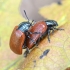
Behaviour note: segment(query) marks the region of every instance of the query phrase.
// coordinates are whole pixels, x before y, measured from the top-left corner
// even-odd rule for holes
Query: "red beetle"
[[[28,22],[23,22],[19,24],[19,25],[15,27],[11,35],[10,40],[10,47],[13,52],[17,54],[22,54],[22,48],[26,48],[23,46],[25,41],[26,36],[29,32],[28,33],[29,28],[33,25],[30,23],[25,11],[24,11],[26,16],[28,20]]]
[[[35,34],[31,34],[29,35],[31,39],[32,37],[32,40],[28,38],[26,40],[26,45],[30,50],[33,46],[35,41],[36,42],[41,36],[41,35],[45,33],[47,29],[47,27],[44,21],[41,21],[37,22],[34,26],[33,25],[29,31]]]
[[[37,44],[37,42],[39,42],[40,41],[40,39],[42,36],[45,36],[48,35],[48,40],[50,42],[50,38],[49,38],[50,32],[52,31],[53,33],[56,28],[56,30],[63,30],[63,29],[59,29],[55,27],[58,26],[58,23],[55,21],[53,20],[40,21],[35,24],[34,24],[34,26],[33,26],[29,29],[29,32],[31,32],[31,34],[28,35],[30,38],[28,38],[26,39],[26,46],[27,46],[27,50],[25,51],[24,56],[27,56],[28,53],[29,53],[29,49],[33,48],[34,45]],[[35,43],[36,42],[36,43]]]
[[[16,26],[13,31],[10,38],[10,47],[13,52],[17,54],[22,54],[22,47],[24,43],[25,39],[25,34],[23,33],[19,30],[17,30],[18,28],[18,26]]]

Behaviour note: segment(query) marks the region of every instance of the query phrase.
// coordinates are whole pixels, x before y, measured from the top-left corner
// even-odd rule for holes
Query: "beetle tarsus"
[[[48,40],[50,44],[50,36],[49,38],[50,34],[50,30],[48,30]]]

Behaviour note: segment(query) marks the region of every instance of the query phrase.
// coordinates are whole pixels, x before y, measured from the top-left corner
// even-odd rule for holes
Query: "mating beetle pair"
[[[45,35],[48,35],[48,40],[50,43],[50,38],[49,37],[51,30],[52,32],[56,29],[57,30],[61,30],[63,29],[59,29],[55,27],[59,25],[58,24],[57,22],[53,20],[39,21],[34,24],[34,25],[31,23],[30,23],[26,13],[24,9],[24,12],[28,20],[29,21],[25,22],[20,23],[17,27],[16,25],[11,35],[10,40],[10,47],[13,52],[17,54],[22,54],[22,49],[26,48],[25,55],[26,57],[27,55],[28,54],[30,49],[35,45],[33,44],[39,44],[36,42],[39,42],[41,37]]]

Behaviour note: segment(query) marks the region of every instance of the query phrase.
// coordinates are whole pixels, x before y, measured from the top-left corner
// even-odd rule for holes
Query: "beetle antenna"
[[[25,9],[24,11],[25,15],[28,20],[29,23],[29,19],[27,15]]]

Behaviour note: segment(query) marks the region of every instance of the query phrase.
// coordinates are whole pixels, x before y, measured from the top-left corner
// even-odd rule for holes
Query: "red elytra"
[[[33,33],[35,32],[39,32],[43,34],[46,32],[47,28],[47,26],[45,22],[44,21],[41,21],[37,22],[34,26],[33,25],[29,31]],[[26,45],[30,50],[34,45],[34,44],[31,40],[31,39],[28,38],[27,37]],[[32,38],[33,41],[34,39],[35,43],[40,37],[40,34],[30,34],[30,36],[29,34],[30,38]]]
[[[22,47],[24,43],[25,39],[25,34],[23,33],[19,30],[17,30],[18,26],[15,26],[15,27],[11,35],[10,40],[10,47],[13,52],[17,54],[22,54]]]

